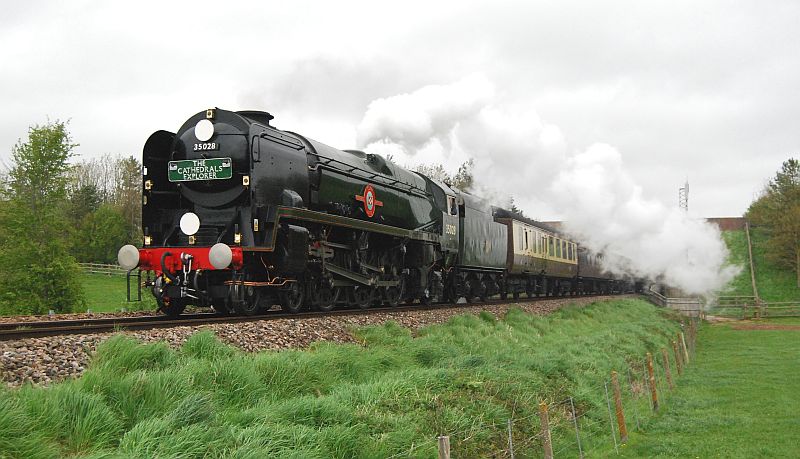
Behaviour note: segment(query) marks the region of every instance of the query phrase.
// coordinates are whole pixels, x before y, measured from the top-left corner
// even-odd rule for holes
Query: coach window
[[[566,241],[561,241],[562,251],[562,258],[567,258],[567,245]]]
[[[558,239],[557,239],[555,243],[556,245],[556,257],[561,258],[562,256],[562,241]]]
[[[548,236],[548,254],[549,256],[553,256],[554,254],[554,241],[552,236]]]
[[[571,262],[573,259],[573,246],[570,242],[568,245],[568,258]]]
[[[528,240],[528,232],[526,229],[524,232],[524,249],[527,250],[528,250],[529,245]]]

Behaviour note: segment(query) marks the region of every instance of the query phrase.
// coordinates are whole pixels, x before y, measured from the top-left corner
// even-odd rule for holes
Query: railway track
[[[571,296],[548,296],[522,299],[499,299],[482,302],[464,303],[440,303],[429,305],[405,305],[394,307],[375,307],[367,309],[339,309],[327,312],[307,311],[292,314],[277,310],[254,316],[228,316],[211,313],[186,314],[176,318],[161,315],[155,316],[119,317],[111,318],[59,320],[0,323],[0,341],[8,341],[21,339],[76,334],[85,334],[106,333],[124,330],[144,330],[185,326],[194,326],[214,324],[230,324],[291,318],[296,319],[315,317],[369,314],[383,312],[426,311],[444,308],[462,308],[503,304],[513,304],[528,303],[569,297]],[[583,295],[580,297],[603,296],[608,295]]]

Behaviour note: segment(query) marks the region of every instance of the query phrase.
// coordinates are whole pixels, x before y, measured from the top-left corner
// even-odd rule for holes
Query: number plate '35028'
[[[168,175],[171,182],[210,180],[228,179],[232,177],[232,163],[231,158],[213,158],[209,159],[205,159],[174,161],[169,162],[168,167]]]

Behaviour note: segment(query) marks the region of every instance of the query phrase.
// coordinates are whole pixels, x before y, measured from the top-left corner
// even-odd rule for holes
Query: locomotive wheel
[[[160,310],[166,315],[170,317],[175,318],[179,316],[184,310],[186,306],[186,302],[182,299],[170,298],[163,299],[156,299]]]
[[[370,307],[373,300],[374,292],[372,288],[363,286],[359,286],[354,289],[353,296],[355,305],[362,309],[367,309]]]
[[[430,289],[426,289],[423,294],[419,299],[421,305],[430,305],[439,301],[440,301],[440,298],[433,294]]]
[[[501,293],[500,291],[500,296],[501,300],[506,300],[508,297],[508,292],[504,291],[502,291]]]
[[[262,309],[262,293],[260,289],[251,286],[241,287],[243,288],[241,300],[235,303],[235,309],[238,314],[249,316],[258,315]]]
[[[520,292],[518,290],[514,290],[512,294],[514,300],[518,300],[520,296]]]
[[[227,304],[225,299],[213,299],[211,302],[211,306],[216,314],[221,315],[228,315],[232,312],[228,308]]]
[[[469,291],[466,297],[467,302],[472,303],[479,299],[481,300],[485,300],[486,290],[485,284],[479,280],[475,279],[469,282]]]
[[[392,307],[396,307],[399,305],[401,297],[401,290],[397,287],[390,287],[385,290],[384,296],[384,303],[388,306]]]
[[[292,282],[289,287],[279,292],[279,302],[283,310],[292,313],[298,313],[302,308],[304,302],[305,294],[303,284],[300,282]]]
[[[485,302],[487,299],[487,287],[484,281],[480,281],[478,284],[477,296],[480,300],[481,302]]]
[[[317,309],[324,312],[331,311],[334,307],[339,296],[340,291],[338,288],[334,289],[329,288],[325,287],[317,290],[316,295],[316,305]]]

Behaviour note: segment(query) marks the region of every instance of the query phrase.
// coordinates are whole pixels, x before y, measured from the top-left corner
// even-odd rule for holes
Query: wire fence
[[[423,450],[438,450],[438,458],[450,458],[451,451],[469,451],[469,447],[478,439],[484,444],[506,445],[504,449],[488,453],[493,457],[511,458],[522,457],[543,457],[547,459],[558,457],[589,457],[619,453],[619,448],[627,442],[629,431],[642,432],[651,416],[662,409],[669,401],[669,394],[676,387],[687,365],[692,361],[695,351],[698,322],[697,318],[688,318],[683,326],[683,330],[668,338],[669,344],[628,362],[627,367],[615,370],[604,379],[589,387],[583,387],[576,393],[559,400],[541,400],[538,412],[519,416],[512,415],[504,421],[476,422],[467,429],[456,432],[443,432],[428,444],[417,444],[390,457],[410,457],[418,455]]]

